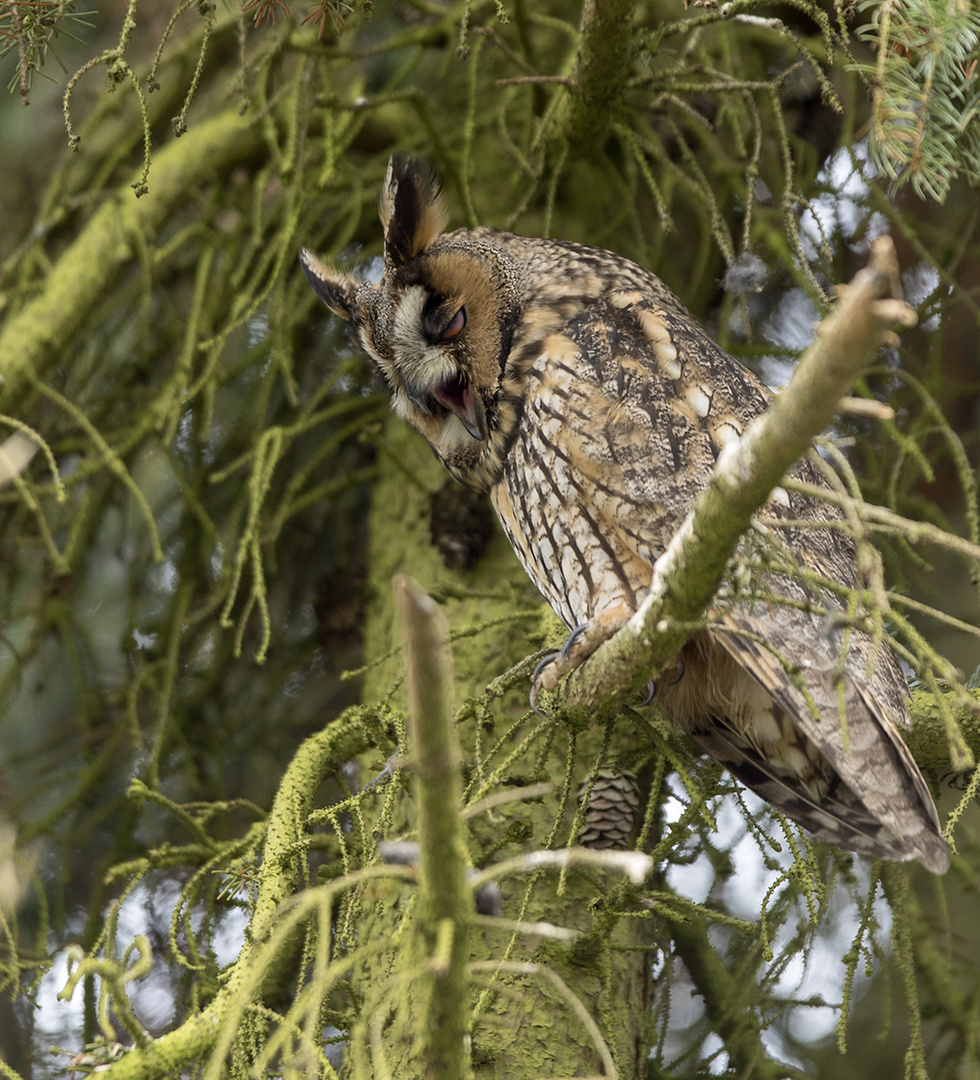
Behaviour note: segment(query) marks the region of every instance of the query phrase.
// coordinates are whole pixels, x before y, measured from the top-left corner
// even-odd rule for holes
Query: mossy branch
[[[716,593],[728,563],[754,515],[786,473],[810,446],[811,440],[832,422],[840,401],[881,344],[893,341],[892,324],[913,325],[917,315],[901,298],[897,260],[891,238],[881,237],[872,246],[869,263],[840,294],[839,302],[820,327],[816,341],[803,353],[789,386],[773,402],[770,408],[747,428],[742,438],[724,449],[707,486],[655,565],[649,596],[626,626],[607,641],[560,686],[552,702],[576,726],[593,722],[597,713],[625,704],[684,645]],[[563,673],[560,662],[545,670],[541,690],[553,689]],[[547,708],[547,699],[539,694],[539,702]]]
[[[0,334],[0,399],[6,412],[17,415],[21,397],[33,379],[43,380],[46,369],[55,363],[69,363],[77,331],[110,291],[120,272],[137,255],[137,237],[142,236],[144,245],[176,211],[183,209],[194,191],[254,157],[263,145],[259,128],[244,121],[234,109],[199,124],[179,140],[172,140],[155,156],[150,191],[137,200],[129,183],[122,184],[100,207],[54,265],[34,299],[7,321]]]
[[[576,156],[583,156],[599,148],[607,135],[612,120],[624,94],[630,72],[633,46],[632,18],[634,6],[633,0],[586,0],[583,10],[580,41],[571,88],[571,94],[564,132],[566,142]]]
[[[802,1079],[806,1075],[803,1071],[769,1057],[762,1040],[762,1025],[753,1010],[745,1006],[745,982],[731,971],[708,937],[706,921],[701,918],[671,918],[670,932],[678,955],[688,970],[697,992],[702,996],[709,1017],[724,1042],[733,1072],[740,1076],[751,1076],[760,1080]]]
[[[299,880],[301,857],[297,855],[297,843],[302,839],[313,800],[332,762],[338,769],[343,762],[366,750],[369,739],[359,715],[361,710],[355,707],[306,740],[298,749],[281,782],[267,822],[265,841],[257,881],[257,892],[249,939],[235,964],[227,972],[225,983],[208,1008],[192,1013],[183,1024],[150,1043],[123,1056],[111,1066],[114,1080],[177,1076],[187,1064],[201,1060],[220,1043],[234,1038],[235,1030],[227,1030],[229,1019],[243,1012],[254,992],[271,976],[272,966],[257,976],[254,969],[257,959],[269,953],[263,948],[280,925],[284,902],[294,895]]]
[[[943,715],[943,704],[953,715],[966,745],[975,757],[980,758],[980,689],[943,691],[943,702],[938,701],[938,696],[933,690],[913,689],[910,709],[912,729],[902,734],[920,768],[941,771],[959,771],[962,767],[959,761],[955,761],[950,749],[947,722]]]

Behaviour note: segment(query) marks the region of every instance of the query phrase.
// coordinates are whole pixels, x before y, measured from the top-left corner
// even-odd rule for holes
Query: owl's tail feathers
[[[865,855],[900,861],[917,860],[934,873],[945,873],[950,857],[930,790],[901,736],[898,724],[909,726],[904,678],[893,657],[883,648],[874,652],[870,639],[854,637],[844,675],[840,673],[839,654],[818,638],[802,645],[770,624],[767,628],[770,639],[776,637],[781,655],[796,664],[806,695],[760,640],[760,635],[708,634],[710,646],[734,660],[740,674],[731,674],[726,696],[729,708],[713,711],[727,719],[695,723],[692,732],[704,748],[771,804],[822,839]],[[846,718],[840,716],[840,697],[842,677]],[[750,619],[741,619],[740,626],[760,630]]]
[[[883,823],[868,808],[862,799],[828,766],[821,777],[810,771],[806,775],[760,755],[759,750],[724,720],[716,720],[708,727],[691,734],[705,751],[731,771],[739,780],[777,810],[801,825],[819,839],[868,857],[900,861],[917,860],[933,873],[944,874],[950,864],[948,849],[930,815],[914,815],[908,823],[913,831],[900,835],[894,830],[895,822]]]

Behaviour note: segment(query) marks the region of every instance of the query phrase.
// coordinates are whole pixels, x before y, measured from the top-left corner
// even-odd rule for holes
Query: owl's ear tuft
[[[349,319],[357,307],[356,295],[359,284],[354,277],[336,270],[323,262],[316,255],[304,248],[299,252],[299,261],[306,276],[316,292],[330,310],[345,319]]]
[[[448,219],[448,211],[435,172],[429,164],[421,159],[398,154],[391,157],[380,201],[380,215],[385,235],[385,259],[388,265],[397,267],[406,263],[431,244],[442,232]]]

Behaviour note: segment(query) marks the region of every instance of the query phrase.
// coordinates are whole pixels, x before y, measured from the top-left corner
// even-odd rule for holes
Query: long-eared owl
[[[671,291],[655,275],[604,249],[480,228],[443,232],[448,216],[434,174],[423,161],[394,157],[379,202],[384,235],[384,274],[376,285],[337,271],[304,249],[300,261],[314,289],[332,311],[349,320],[351,337],[378,368],[392,395],[393,409],[418,429],[456,480],[488,492],[504,530],[530,577],[569,629],[585,626],[593,644],[614,631],[636,610],[651,582],[652,568],[709,476],[721,448],[767,407],[771,394],[752,373],[710,340]],[[853,624],[839,596],[859,582],[854,548],[833,505],[787,487],[774,493],[739,552],[748,569],[713,624],[695,635],[657,682],[656,699],[671,720],[759,795],[821,839],[873,857],[918,861],[936,873],[947,870],[949,858],[929,791],[897,729],[908,722],[906,681],[890,649]],[[812,463],[802,462],[791,474],[811,485],[826,483]]]

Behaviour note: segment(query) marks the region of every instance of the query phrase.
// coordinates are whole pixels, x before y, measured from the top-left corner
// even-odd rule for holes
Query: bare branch
[[[466,880],[466,850],[462,818],[461,753],[452,710],[453,679],[448,648],[448,627],[441,610],[413,579],[402,573],[395,578],[396,599],[405,633],[411,762],[416,779],[419,843],[419,919],[424,968],[418,975],[418,1040],[424,1075],[435,1080],[472,1076],[465,1040],[469,1030],[468,996],[466,992],[467,928],[472,918],[474,899]]]

